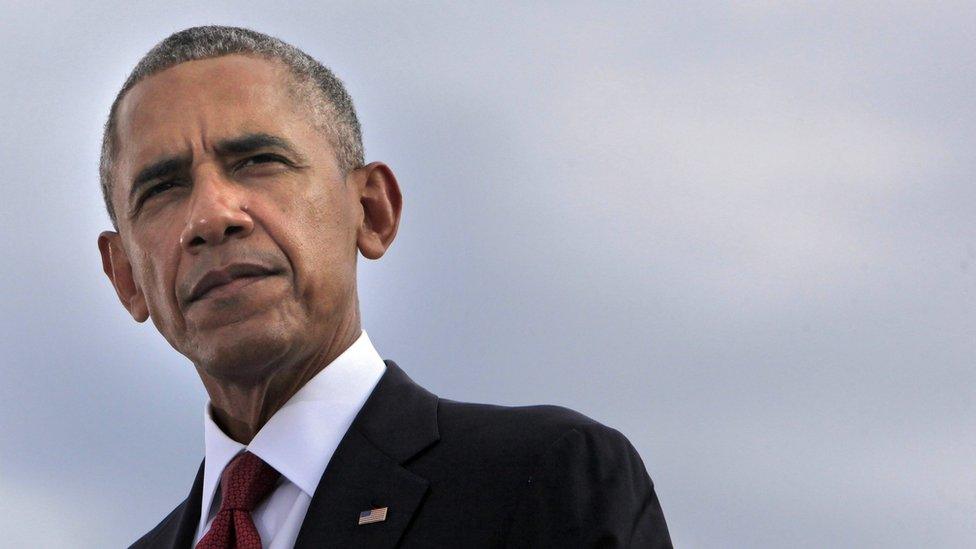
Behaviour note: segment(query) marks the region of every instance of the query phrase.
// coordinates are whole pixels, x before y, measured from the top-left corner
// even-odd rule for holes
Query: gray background
[[[397,242],[380,262],[361,261],[360,287],[366,327],[380,352],[438,394],[454,399],[513,404],[552,403],[570,406],[624,432],[639,450],[654,480],[676,544],[683,547],[964,547],[976,541],[974,318],[976,270],[974,155],[976,124],[976,12],[972,3],[548,3],[398,4],[251,2],[145,4],[4,2],[0,19],[0,165],[2,169],[0,303],[0,547],[119,547],[136,539],[186,495],[202,454],[203,390],[190,365],[147,324],[132,323],[102,274],[94,239],[108,224],[98,190],[96,164],[101,127],[118,86],[141,55],[173,30],[204,23],[246,25],[279,36],[330,65],[348,85],[363,120],[367,158],[389,162],[405,191],[405,212]]]

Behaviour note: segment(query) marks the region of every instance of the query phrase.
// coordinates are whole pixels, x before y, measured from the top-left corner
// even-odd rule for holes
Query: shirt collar
[[[205,460],[202,509],[204,515],[209,511],[221,473],[230,460],[241,451],[248,450],[262,459],[311,497],[340,441],[386,369],[384,362],[373,346],[366,332],[362,331],[358,339],[334,360],[311,379],[277,411],[259,431],[249,445],[245,446],[227,436],[212,419],[210,401],[206,403],[204,412]]]

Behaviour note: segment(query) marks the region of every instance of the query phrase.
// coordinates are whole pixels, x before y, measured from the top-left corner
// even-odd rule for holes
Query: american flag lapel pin
[[[381,508],[376,508],[369,510],[363,511],[359,514],[358,525],[363,525],[372,523],[385,521],[387,516],[388,507],[383,507]]]

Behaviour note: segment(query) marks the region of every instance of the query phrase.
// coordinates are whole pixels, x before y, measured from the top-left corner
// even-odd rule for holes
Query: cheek
[[[304,227],[306,241],[311,243],[309,253],[319,262],[324,263],[323,270],[328,271],[331,279],[339,279],[350,274],[351,265],[355,260],[356,246],[354,229],[351,225],[348,212],[332,202],[322,204],[311,210],[305,222]]]
[[[348,239],[348,214],[342,202],[342,195],[334,189],[328,189],[342,183],[331,182],[309,183],[307,192],[294,194],[281,208],[281,219],[285,222],[290,240],[300,246],[303,253],[318,256],[336,256],[344,241]]]
[[[282,243],[294,264],[300,287],[299,292],[309,300],[331,302],[344,286],[355,283],[349,279],[354,276],[355,249],[355,231],[350,229],[349,213],[339,203],[341,196],[328,193],[317,193],[300,197],[284,208],[282,220],[287,220],[282,228],[288,242]]]
[[[174,285],[179,251],[174,252],[167,249],[163,251],[151,253],[147,250],[162,250],[160,243],[152,242],[149,247],[142,245],[137,255],[138,259],[137,263],[133,265],[133,270],[145,298],[152,319],[158,326],[169,323],[176,306]]]

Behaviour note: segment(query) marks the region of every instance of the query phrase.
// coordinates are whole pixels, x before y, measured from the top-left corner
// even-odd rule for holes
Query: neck
[[[311,379],[354,343],[361,333],[361,327],[357,310],[355,317],[337,327],[330,338],[312,354],[299,359],[290,359],[286,357],[259,370],[270,374],[253,380],[226,380],[212,377],[201,368],[197,368],[211,401],[212,416],[217,425],[231,438],[239,443],[247,445],[268,420],[297,392]]]

